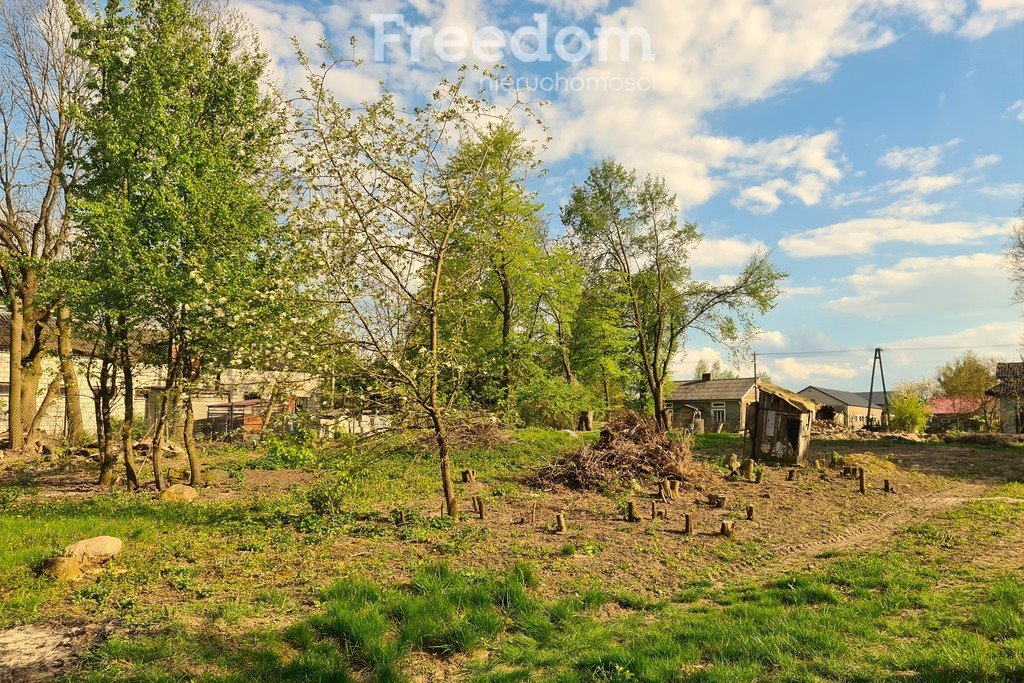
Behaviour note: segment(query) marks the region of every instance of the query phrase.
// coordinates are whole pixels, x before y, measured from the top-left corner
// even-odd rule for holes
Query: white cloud
[[[969,38],[981,38],[996,30],[1002,29],[1024,20],[1024,0],[977,0],[977,10],[958,30],[959,35]]]
[[[808,384],[821,379],[850,379],[855,377],[861,372],[861,368],[849,363],[815,362],[801,361],[794,357],[783,357],[766,361],[767,370],[774,381],[781,384],[787,383],[800,384]]]
[[[984,195],[998,199],[1007,198],[1015,198],[1019,199],[1024,198],[1024,183],[1002,183],[999,184],[984,186],[978,189],[978,192]]]
[[[975,157],[973,161],[973,167],[976,169],[980,169],[1000,163],[1003,158],[997,154],[990,154],[988,155]]]
[[[917,196],[897,200],[887,206],[872,210],[867,213],[873,216],[879,216],[892,218],[915,219],[931,217],[942,213],[947,207],[945,203],[929,202]]]
[[[925,147],[890,148],[883,156],[878,159],[879,164],[891,170],[909,170],[915,175],[922,175],[932,172],[938,167],[942,160],[946,150],[957,145],[962,141],[955,139],[944,144]]]
[[[1016,346],[1024,337],[1024,321],[992,322],[946,334],[916,337],[897,340],[884,344],[885,354],[895,362],[902,365],[918,365],[923,363],[932,367],[942,361],[935,360],[936,356],[946,357],[956,355],[969,348],[981,355],[1000,357],[1015,357],[1019,355]],[[936,351],[929,353],[928,348],[936,348]]]
[[[729,268],[743,265],[755,249],[765,246],[761,241],[738,238],[713,238],[705,237],[690,258],[690,264],[695,267],[708,268]]]
[[[820,286],[798,286],[794,287],[785,287],[782,292],[781,297],[787,297],[798,296],[817,295],[823,293],[824,289]]]
[[[1024,122],[1024,100],[1018,100],[1007,109],[1007,113],[1012,115],[1019,121]]]
[[[848,314],[877,319],[896,317],[926,317],[936,315],[970,316],[1009,310],[1012,288],[1003,269],[1003,255],[995,253],[977,253],[954,256],[905,258],[888,267],[865,266],[839,281],[840,287],[851,293],[827,303],[828,308]]]
[[[952,174],[939,176],[929,175],[916,176],[891,184],[892,192],[918,195],[929,195],[955,186],[963,182],[959,175]]]
[[[754,336],[754,341],[757,345],[759,349],[781,349],[788,345],[789,341],[781,331],[763,330],[759,330]]]
[[[1004,225],[981,221],[930,222],[911,219],[878,217],[851,220],[797,233],[780,239],[779,245],[787,255],[797,258],[867,254],[880,244],[896,242],[929,245],[957,245],[974,243],[983,237],[1002,234],[1007,230]]]

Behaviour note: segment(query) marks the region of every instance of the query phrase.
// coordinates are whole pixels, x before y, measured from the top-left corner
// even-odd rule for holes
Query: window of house
[[[724,423],[726,419],[726,412],[725,403],[721,402],[711,403],[712,422]]]

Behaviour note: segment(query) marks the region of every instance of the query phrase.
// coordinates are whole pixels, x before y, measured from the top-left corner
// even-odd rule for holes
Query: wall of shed
[[[750,427],[751,439],[746,444],[753,444],[752,449],[747,451],[748,457],[778,461],[782,463],[800,465],[806,461],[810,440],[810,426],[814,413],[799,410],[780,398],[769,394],[763,393],[759,402],[749,407],[747,420]],[[790,434],[791,421],[795,421],[795,444]]]

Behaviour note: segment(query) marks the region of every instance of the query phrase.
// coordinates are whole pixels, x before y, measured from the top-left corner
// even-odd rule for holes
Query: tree
[[[72,33],[63,4],[58,0],[0,0],[0,272],[4,302],[10,313],[10,381],[8,421],[11,448],[20,450],[25,444],[26,431],[42,417],[36,406],[43,361],[53,344],[57,313],[61,304],[60,291],[48,280],[52,264],[66,257],[74,226],[66,208],[74,195],[82,171],[78,156],[82,137],[72,118],[72,109],[81,100],[87,71],[83,63],[72,51]],[[62,337],[69,338],[71,325],[66,325]],[[61,364],[66,373],[74,370],[73,365]],[[74,421],[75,403],[68,403]]]
[[[710,374],[713,378],[720,379],[733,379],[738,377],[737,373],[723,366],[720,360],[716,360],[710,364],[704,359],[700,359],[695,366],[694,379],[702,379],[705,374]]]
[[[972,350],[968,350],[959,356],[939,366],[936,370],[935,380],[938,385],[938,392],[952,401],[954,410],[960,415],[975,412],[981,404],[980,417],[984,427],[990,428],[993,416],[985,405],[986,392],[997,384],[995,373],[997,362],[993,359],[980,357]]]
[[[926,396],[922,395],[921,390],[922,386],[918,383],[901,383],[894,388],[889,399],[888,423],[890,428],[896,431],[919,432],[926,426],[931,415]]]
[[[301,217],[318,265],[315,278],[319,298],[338,310],[339,326],[350,335],[370,384],[376,389],[379,402],[409,413],[414,424],[429,424],[436,445],[447,514],[457,515],[449,442],[450,417],[463,396],[469,346],[457,321],[467,301],[476,299],[486,271],[503,262],[495,242],[484,240],[475,228],[474,194],[494,171],[499,147],[494,133],[529,110],[512,92],[513,105],[497,109],[477,95],[467,93],[469,72],[464,67],[456,81],[443,80],[422,106],[406,111],[391,92],[356,109],[341,103],[325,84],[331,69],[343,68],[343,60],[334,58],[320,70],[312,69],[307,55],[299,55],[308,74],[298,126],[304,133],[300,148],[302,178],[309,203]]]
[[[151,452],[157,489],[164,488],[161,457],[174,414],[184,412],[183,433],[193,485],[201,481],[201,468],[191,434],[194,423],[191,394],[209,372],[265,354],[267,347],[280,346],[280,340],[265,327],[267,312],[278,312],[289,283],[281,281],[281,259],[273,249],[278,235],[279,155],[284,119],[276,98],[261,88],[267,58],[260,52],[252,30],[234,13],[217,4],[195,7],[187,0],[142,0],[129,6],[111,2],[104,13],[91,17],[76,6],[73,16],[82,54],[93,68],[88,101],[79,119],[88,141],[83,188],[74,212],[81,224],[85,258],[81,259],[79,309],[102,333],[106,363],[119,367],[128,385],[131,359],[126,347],[135,339],[148,340],[147,346],[161,350],[166,377]]]
[[[607,159],[594,166],[582,184],[574,186],[568,204],[562,208],[562,219],[587,266],[608,276],[610,288],[626,302],[622,318],[634,341],[632,364],[642,379],[659,428],[669,429],[663,399],[671,362],[689,331],[699,331],[727,346],[744,342],[755,331],[754,316],[772,308],[779,294],[779,282],[786,276],[771,264],[768,251],[756,249],[739,275],[731,283],[719,284],[696,280],[685,263],[702,237],[694,223],[679,225],[676,198],[668,190],[663,177],[649,176],[642,179],[618,163]]]
[[[458,319],[448,322],[466,327],[459,334],[465,337],[477,355],[473,365],[483,373],[482,397],[503,408],[507,422],[517,422],[517,388],[532,375],[530,361],[536,336],[541,295],[547,289],[551,269],[545,249],[545,229],[540,214],[542,206],[527,186],[530,177],[540,171],[535,150],[517,126],[505,123],[484,129],[480,138],[464,141],[448,165],[451,177],[445,181],[449,186],[467,185],[467,204],[464,210],[469,249],[457,257],[472,263],[484,253],[487,257],[479,285],[480,307],[469,302],[460,310]],[[492,360],[497,360],[496,374],[489,372]],[[465,264],[455,264],[455,272],[463,270]]]

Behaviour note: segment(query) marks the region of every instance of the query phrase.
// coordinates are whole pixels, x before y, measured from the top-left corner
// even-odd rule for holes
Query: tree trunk
[[[69,312],[66,307],[62,307],[58,315],[58,354],[62,379],[65,389],[66,438],[71,445],[76,446],[85,443],[87,436],[85,432],[79,392],[78,374],[73,358],[72,337]]]
[[[667,419],[667,412],[663,404],[663,389],[660,383],[655,382],[652,387],[652,391],[656,421],[658,430],[663,432],[668,431],[669,427]]]
[[[190,394],[185,393],[183,397],[184,419],[183,439],[186,451],[190,469],[190,485],[195,486],[203,485],[203,479],[201,469],[201,465],[199,460],[194,438],[194,426],[195,422],[193,406]]]
[[[26,445],[35,446],[38,437],[38,433],[43,419],[53,399],[59,392],[61,379],[59,373],[51,380],[43,399],[30,424],[26,439]]]
[[[112,400],[116,389],[116,368],[110,360],[105,358],[102,363],[99,381],[100,385],[97,408],[97,434],[100,453],[100,464],[99,485],[111,485],[115,478],[116,456],[111,447],[112,416],[111,411]]]
[[[133,434],[134,426],[134,381],[123,316],[119,321],[121,336],[119,348],[120,363],[123,377],[124,395],[124,409],[121,436],[123,456],[126,474],[126,484],[130,490],[137,490],[139,486],[139,480],[134,461]]]
[[[155,484],[157,491],[162,491],[165,487],[162,471],[162,455],[170,398],[169,400],[170,389],[165,386],[161,396],[161,402],[150,452],[151,460],[154,473]]]
[[[24,446],[24,431],[22,405],[21,399],[22,385],[21,380],[22,336],[24,320],[20,296],[15,293],[12,297],[10,332],[9,391],[8,421],[10,448],[15,451],[21,451]]]
[[[451,473],[451,464],[447,438],[446,426],[441,416],[435,413],[431,416],[434,427],[436,443],[438,447],[442,484],[447,514],[454,519],[457,515],[457,501]]]

